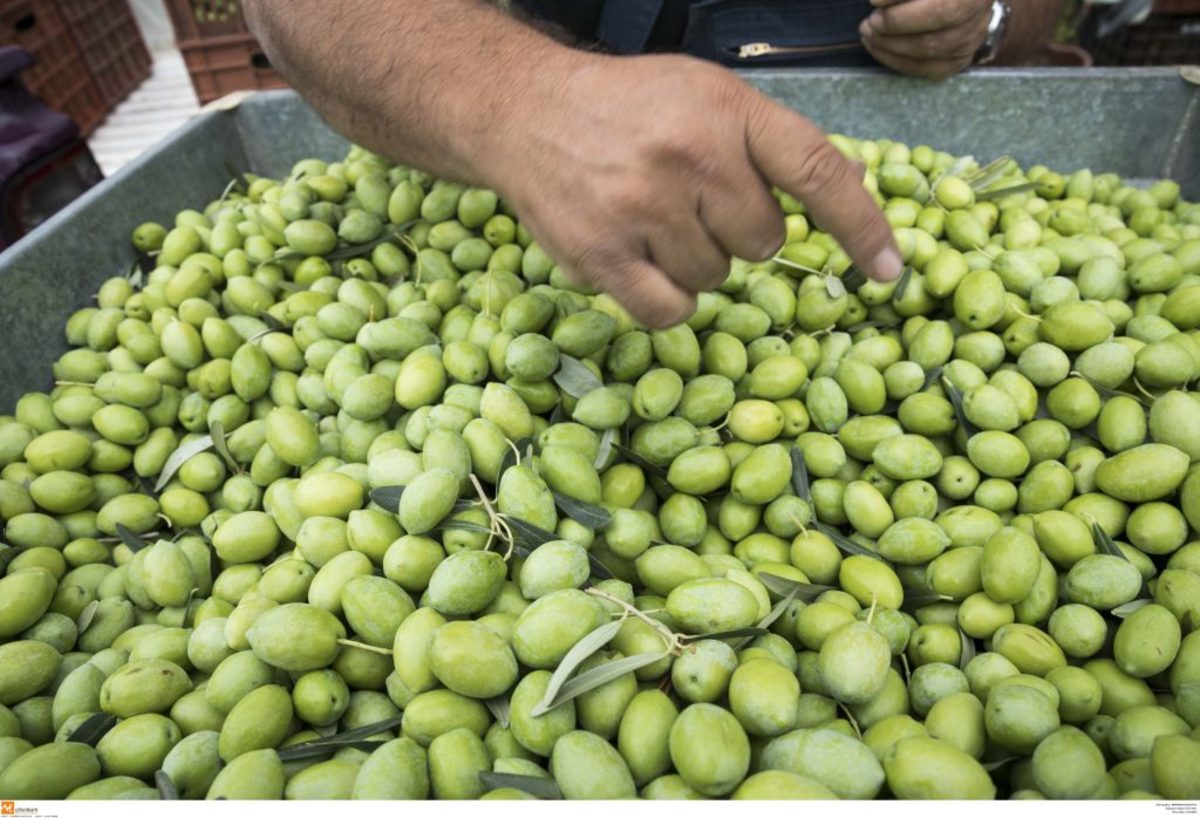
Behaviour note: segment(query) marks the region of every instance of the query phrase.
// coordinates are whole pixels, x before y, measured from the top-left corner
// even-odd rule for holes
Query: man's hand
[[[588,57],[575,69],[558,98],[543,97],[536,105],[538,128],[506,128],[517,143],[495,181],[548,252],[574,276],[615,295],[644,323],[658,328],[686,319],[694,307],[694,293],[717,287],[728,272],[730,254],[755,261],[770,258],[784,244],[783,216],[769,189],[773,184],[804,201],[816,223],[836,236],[856,264],[875,279],[891,279],[900,274],[902,263],[892,244],[891,230],[862,184],[862,169],[847,161],[808,120],[762,96],[724,68],[678,56]]]
[[[936,79],[952,76],[970,66],[977,51],[985,41],[993,0],[872,0],[878,8],[861,25],[859,30],[866,48],[878,61],[902,73]]]
[[[571,275],[610,292],[647,326],[662,327],[689,317],[697,292],[717,286],[727,272],[729,255],[765,260],[780,248],[785,236],[783,216],[769,190],[773,184],[805,202],[815,222],[838,240],[862,271],[879,280],[897,277],[902,267],[889,226],[862,184],[862,173],[833,148],[813,124],[750,88],[732,73],[705,62],[678,56],[611,57],[571,50],[478,0],[340,0],[247,0],[247,18],[280,72],[335,126],[353,140],[378,153],[441,176],[491,187],[510,200],[534,236]]]

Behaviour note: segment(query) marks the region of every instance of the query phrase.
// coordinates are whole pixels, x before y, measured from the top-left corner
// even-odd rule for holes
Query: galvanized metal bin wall
[[[765,92],[798,109],[829,130],[871,138],[887,137],[977,156],[982,162],[1007,153],[1023,163],[1040,162],[1066,172],[1083,166],[1139,178],[1173,177],[1188,195],[1200,197],[1200,88],[1185,82],[1176,69],[1105,69],[1084,71],[1043,69],[976,72],[936,84],[869,71],[755,71],[745,76]],[[145,220],[169,221],[177,210],[201,206],[219,195],[233,172],[284,175],[296,159],[312,156],[338,158],[348,146],[292,91],[254,94],[233,111],[207,113],[190,122],[149,153],[85,195],[0,256],[0,412],[10,412],[18,397],[27,391],[51,388],[50,364],[66,349],[62,328],[72,311],[86,305],[103,279],[126,269],[135,257],[127,239],[133,227]]]

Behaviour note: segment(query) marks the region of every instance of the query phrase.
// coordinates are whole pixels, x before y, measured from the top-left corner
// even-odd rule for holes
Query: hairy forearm
[[[1054,30],[1063,12],[1063,0],[1011,0],[1012,16],[998,59],[1002,63],[1018,63],[1040,50],[1043,44],[1053,37]]]
[[[281,74],[338,130],[359,144],[399,162],[418,166],[437,175],[498,186],[492,170],[504,164],[504,155],[518,146],[522,120],[536,115],[527,107],[550,83],[564,83],[573,65],[586,57],[529,28],[484,0],[339,0],[333,15],[328,0],[245,0],[247,20]]]

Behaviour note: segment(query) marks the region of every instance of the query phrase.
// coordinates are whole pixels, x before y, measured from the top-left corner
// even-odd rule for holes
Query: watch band
[[[1011,7],[1008,0],[993,0],[993,2],[985,39],[977,52],[973,61],[975,65],[986,65],[994,61],[1000,50],[1011,14]]]

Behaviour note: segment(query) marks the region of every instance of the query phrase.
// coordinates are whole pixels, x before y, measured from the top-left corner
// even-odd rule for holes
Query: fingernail
[[[902,271],[903,265],[902,259],[894,248],[888,247],[879,253],[871,263],[870,277],[876,280],[885,282],[893,280],[899,277]]]

